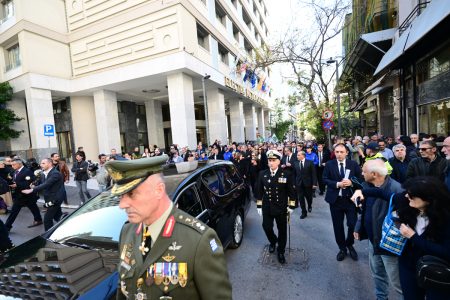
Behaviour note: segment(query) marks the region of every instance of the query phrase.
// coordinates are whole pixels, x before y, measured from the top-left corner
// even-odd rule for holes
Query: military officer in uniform
[[[167,155],[157,157],[128,161],[110,161],[105,165],[114,182],[111,194],[120,197],[119,207],[127,213],[128,221],[123,227],[120,235],[119,252],[120,256],[119,273],[120,278],[117,299],[165,299],[231,299],[232,295],[223,248],[215,231],[191,216],[176,208],[166,193],[164,180],[161,167],[168,159]]]
[[[273,253],[277,243],[278,260],[282,265],[286,262],[284,254],[286,245],[287,235],[287,216],[297,207],[294,181],[291,173],[281,169],[280,162],[282,156],[277,150],[269,150],[267,154],[269,169],[261,171],[259,174],[255,196],[257,200],[257,206],[258,214],[263,216],[263,229],[270,243],[268,252]],[[273,225],[274,219],[276,223],[278,231],[278,237],[274,234]]]

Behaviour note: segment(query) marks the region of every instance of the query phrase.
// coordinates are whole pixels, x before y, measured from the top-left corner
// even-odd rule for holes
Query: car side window
[[[230,165],[226,166],[226,167],[228,171],[229,178],[233,183],[233,189],[236,185],[240,185],[243,181],[243,180],[240,176],[235,166]]]
[[[214,194],[219,195],[223,194],[223,187],[222,189],[220,182],[219,184],[219,179],[216,173],[213,169],[209,169],[211,170],[208,170],[202,174],[202,179],[204,183]]]
[[[219,189],[220,195],[224,195],[230,192],[236,185],[231,178],[230,173],[227,167],[228,166],[220,166],[215,170],[217,174],[219,181]]]
[[[195,217],[199,215],[203,210],[203,208],[200,200],[193,185],[185,190],[178,196],[176,201],[175,202],[175,206],[176,204],[178,208]]]

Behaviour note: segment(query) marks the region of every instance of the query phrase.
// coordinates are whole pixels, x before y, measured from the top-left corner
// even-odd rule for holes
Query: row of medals
[[[154,283],[158,285],[164,284],[167,288],[171,284],[175,285],[179,284],[181,287],[185,287],[187,283],[188,274],[187,273],[187,263],[158,262],[153,264],[147,269],[147,273],[145,281],[146,285],[150,286]]]

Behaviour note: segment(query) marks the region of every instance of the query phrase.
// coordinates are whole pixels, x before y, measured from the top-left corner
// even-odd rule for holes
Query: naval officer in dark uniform
[[[257,200],[257,206],[258,214],[263,216],[263,229],[270,243],[268,252],[273,253],[277,243],[278,261],[283,265],[286,261],[284,256],[287,238],[287,215],[291,213],[293,209],[297,207],[294,181],[291,173],[281,169],[280,162],[282,156],[277,150],[269,150],[267,154],[269,169],[261,171],[259,174],[255,196]],[[278,231],[278,237],[274,234],[273,225],[274,219],[276,223]]]
[[[216,232],[198,220],[176,208],[166,193],[164,179],[161,173],[161,165],[167,161],[167,155],[157,157],[128,161],[111,161],[104,165],[115,182],[110,194],[121,197],[119,207],[127,213],[129,222],[123,226],[120,236],[119,251],[120,255],[119,274],[120,278],[117,299],[161,299],[165,300],[176,299],[231,299],[232,295],[223,248]]]

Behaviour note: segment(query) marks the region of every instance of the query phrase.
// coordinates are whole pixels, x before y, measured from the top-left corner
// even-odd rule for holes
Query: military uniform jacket
[[[264,170],[260,172],[256,187],[256,191],[257,207],[263,209],[263,212],[273,215],[278,215],[286,212],[288,206],[292,209],[296,208],[297,206],[295,184],[291,173],[278,168],[278,170],[272,178],[270,169]]]
[[[193,217],[174,207],[169,216],[161,232],[144,260],[143,256],[139,248],[142,242],[142,232],[140,232],[140,224],[125,224],[121,232],[120,241],[119,286],[117,294],[117,299],[214,299],[231,299],[232,295],[223,248],[214,230],[208,227]],[[138,289],[139,280],[141,284]]]

